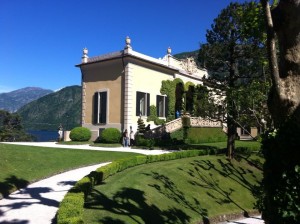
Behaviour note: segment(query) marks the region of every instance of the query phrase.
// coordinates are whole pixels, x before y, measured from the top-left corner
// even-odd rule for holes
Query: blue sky
[[[164,56],[168,47],[172,47],[172,54],[199,49],[199,44],[206,42],[205,34],[221,10],[229,4],[230,0],[192,0],[188,1],[178,0],[108,0],[0,0],[0,55],[0,92],[7,92],[21,88],[31,86],[55,90],[72,85],[80,85],[81,73],[74,65],[80,63],[83,47],[89,48],[89,57],[124,49],[125,43],[125,37],[130,36],[134,50],[157,58]]]

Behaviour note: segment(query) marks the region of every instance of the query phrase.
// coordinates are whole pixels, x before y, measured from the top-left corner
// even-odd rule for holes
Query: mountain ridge
[[[61,124],[65,130],[69,130],[75,127],[80,125],[81,113],[81,86],[73,85],[75,86],[68,86],[58,91],[44,96],[21,107],[17,112],[22,118],[25,129],[30,130],[56,130]]]
[[[9,92],[4,93],[0,93],[0,108],[1,110],[5,110],[9,112],[15,112],[20,108],[25,105],[37,99],[53,92],[52,90],[40,88],[41,87],[25,87],[20,89],[19,89]]]

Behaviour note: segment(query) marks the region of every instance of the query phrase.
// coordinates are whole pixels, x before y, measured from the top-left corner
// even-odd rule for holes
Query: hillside
[[[25,129],[30,130],[57,130],[58,126],[62,124],[65,130],[70,129],[80,124],[81,112],[81,86],[71,86],[63,88],[59,91],[49,94],[34,101],[24,106],[17,111],[22,118]]]
[[[24,105],[48,94],[54,92],[51,90],[49,90],[36,87],[28,87],[20,89],[11,92],[5,93],[1,93],[0,96],[0,109],[5,110],[9,112],[15,112]]]
[[[197,50],[189,52],[184,52],[172,55],[176,58],[181,59],[185,59],[191,57],[193,57],[195,60],[196,62],[198,57],[198,51],[200,50]]]

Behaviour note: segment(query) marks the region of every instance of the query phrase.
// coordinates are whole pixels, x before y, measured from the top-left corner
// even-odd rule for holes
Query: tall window
[[[93,116],[93,123],[96,124],[105,124],[107,120],[107,92],[105,91],[101,92],[96,92],[94,95]]]
[[[141,92],[137,91],[136,94],[136,116],[146,116],[150,115],[150,94],[148,93]]]
[[[160,117],[166,117],[167,115],[167,97],[165,96],[158,95],[156,96],[156,100],[157,116]]]

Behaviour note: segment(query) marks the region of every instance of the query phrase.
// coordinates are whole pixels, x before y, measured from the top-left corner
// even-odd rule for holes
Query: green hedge
[[[57,218],[59,220],[58,223],[63,224],[79,224],[84,223],[83,220],[84,200],[84,193],[80,192],[75,193],[69,192],[68,192],[61,203],[60,202],[60,206]]]
[[[57,224],[64,224],[68,223],[75,224],[79,224],[83,223],[83,212],[84,200],[87,196],[92,190],[94,186],[99,184],[103,182],[106,178],[124,170],[128,168],[143,164],[151,163],[155,162],[172,160],[203,155],[207,155],[210,151],[204,150],[189,150],[177,152],[161,154],[161,155],[138,156],[127,158],[117,160],[105,166],[99,168],[88,175],[84,177],[76,183],[74,187],[70,189],[70,190],[60,204],[57,217]]]
[[[222,130],[222,128],[218,128],[202,127],[198,128],[196,127],[192,127],[188,129],[188,130],[186,142],[188,144],[193,144],[208,143],[219,142],[223,142],[227,141],[227,137],[225,133]],[[183,129],[181,129],[173,133],[171,133],[171,138],[175,138],[178,140],[182,140],[183,138]]]
[[[81,142],[85,141],[89,141],[91,137],[91,132],[88,128],[82,127],[75,127],[77,128],[72,129],[70,133],[70,139],[73,141],[77,141]]]
[[[121,135],[122,137],[120,130],[116,128],[107,128],[105,129],[101,132],[99,142],[104,143],[120,143]]]

